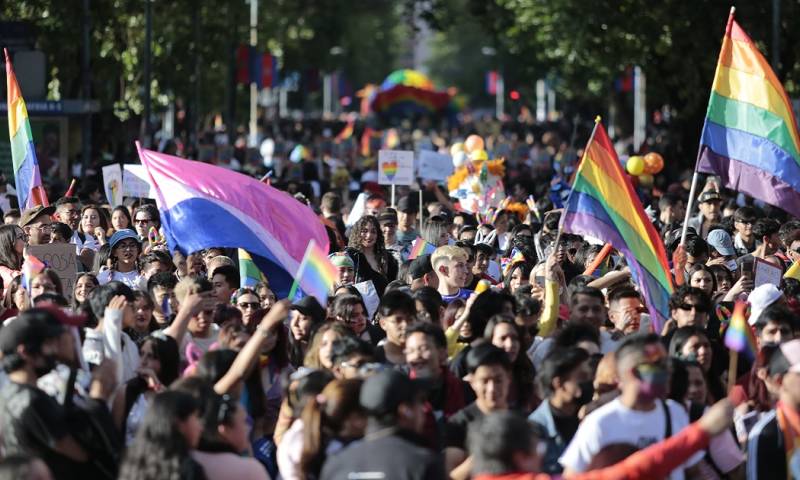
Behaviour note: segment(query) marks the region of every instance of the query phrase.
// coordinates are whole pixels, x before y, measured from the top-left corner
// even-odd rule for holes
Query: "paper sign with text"
[[[389,150],[379,150],[379,174],[378,183],[382,185],[411,185],[414,181],[414,153],[411,151]]]
[[[147,174],[143,165],[124,164],[123,185],[123,197],[149,198],[155,198],[155,195],[150,185]]]
[[[56,244],[32,245],[28,246],[28,252],[44,262],[47,268],[53,269],[57,274],[62,284],[64,298],[71,299],[78,271],[77,254],[76,256],[75,244],[65,243]]]
[[[423,179],[428,180],[445,181],[453,173],[454,169],[451,156],[427,150],[421,150],[419,160],[419,169],[418,176]]]
[[[115,207],[122,204],[123,195],[122,186],[123,184],[122,171],[119,164],[113,164],[102,167],[104,190],[107,199],[112,206]]]
[[[754,289],[765,284],[772,284],[778,287],[780,287],[783,271],[781,267],[759,258],[756,257],[754,267]]]

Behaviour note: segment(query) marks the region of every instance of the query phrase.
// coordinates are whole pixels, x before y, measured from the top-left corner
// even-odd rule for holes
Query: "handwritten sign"
[[[123,194],[122,188],[123,182],[122,171],[119,164],[113,164],[102,167],[104,189],[106,197],[110,204],[114,207],[122,204]]]
[[[64,297],[71,300],[78,271],[77,257],[74,244],[64,243],[60,244],[32,245],[28,247],[28,252],[44,262],[46,266],[56,272],[62,284]]]
[[[421,150],[419,160],[419,170],[418,174],[420,178],[427,180],[445,181],[453,173],[454,169],[452,159],[449,155],[443,154],[428,150]]]
[[[124,164],[123,182],[123,196],[127,197],[146,198],[156,198],[149,182],[148,176],[143,165]]]
[[[765,284],[772,284],[779,288],[783,273],[782,269],[778,266],[760,258],[755,258],[754,271],[754,289]]]
[[[382,185],[411,185],[414,181],[414,154],[412,151],[390,150],[379,150],[379,168],[378,183]]]

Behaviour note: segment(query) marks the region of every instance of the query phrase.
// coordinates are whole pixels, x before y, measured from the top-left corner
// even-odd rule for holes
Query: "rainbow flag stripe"
[[[7,49],[4,49],[6,66],[7,86],[7,97],[9,132],[13,167],[19,207],[22,210],[38,205],[48,205],[46,194],[42,186],[41,176],[26,106],[18,83],[13,68]]]
[[[656,332],[660,332],[663,324],[669,316],[669,298],[673,290],[672,280],[663,243],[653,225],[647,217],[627,175],[623,170],[604,128],[598,121],[593,137],[576,172],[572,191],[568,199],[561,225],[565,231],[588,236],[610,244],[626,258],[636,284],[639,285]]]
[[[412,260],[416,258],[421,255],[432,254],[435,250],[435,246],[422,239],[421,237],[417,237],[412,244],[412,246],[408,256],[408,260]]]
[[[251,256],[246,250],[239,248],[238,250],[238,254],[240,277],[240,287],[253,287],[260,282],[265,281],[265,277],[256,264]]]
[[[338,276],[338,269],[333,265],[324,251],[312,240],[308,245],[306,252],[298,270],[296,278],[305,296],[314,296],[324,308],[327,303],[327,299],[329,294],[333,288]]]
[[[346,140],[352,137],[354,132],[354,120],[349,120],[346,125],[337,135],[334,140],[336,144],[338,144],[345,140]]]
[[[800,137],[790,101],[780,82],[754,43],[736,22],[732,11],[727,25],[717,66],[701,138],[697,171],[719,175],[726,187],[742,192],[783,209],[800,217]]]
[[[725,334],[724,341],[725,345],[731,350],[744,355],[751,360],[755,359],[758,351],[753,333],[745,318],[746,303],[742,301],[737,301],[729,326]]]

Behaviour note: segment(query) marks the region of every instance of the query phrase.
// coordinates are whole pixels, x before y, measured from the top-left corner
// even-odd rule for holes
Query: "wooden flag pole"
[[[727,390],[729,394],[736,383],[737,378],[738,358],[738,352],[734,350],[729,349],[729,362],[727,384]]]

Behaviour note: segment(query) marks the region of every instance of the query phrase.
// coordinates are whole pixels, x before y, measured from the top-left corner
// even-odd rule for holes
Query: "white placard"
[[[454,169],[451,155],[442,154],[428,150],[421,150],[419,160],[419,167],[418,176],[423,179],[429,180],[444,181],[453,173]]]
[[[155,194],[149,182],[147,174],[143,165],[128,164],[124,165],[123,184],[123,196],[127,197],[148,198],[155,198]]]
[[[368,281],[357,283],[353,285],[360,293],[365,304],[370,321],[373,319],[380,302],[377,292],[372,281],[368,279]]]
[[[778,266],[759,258],[756,257],[754,267],[754,289],[765,284],[772,284],[779,288],[780,286],[783,273],[782,269]]]
[[[102,167],[104,190],[108,202],[114,207],[122,204],[123,194],[122,188],[123,184],[122,171],[119,164],[113,164]]]
[[[378,183],[381,185],[411,185],[414,181],[414,153],[411,151],[389,150],[379,150],[379,170]]]

